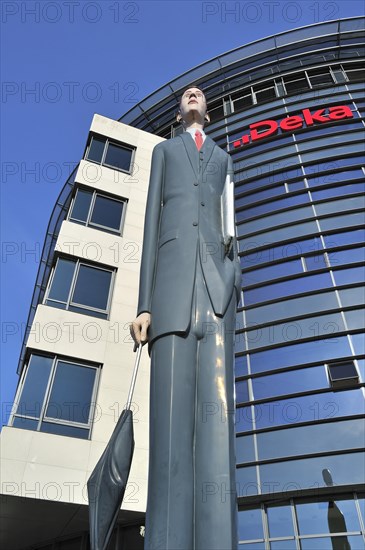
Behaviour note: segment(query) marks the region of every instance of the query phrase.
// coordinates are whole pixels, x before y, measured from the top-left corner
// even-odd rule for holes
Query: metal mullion
[[[299,539],[299,532],[298,521],[296,511],[295,503],[293,499],[291,497],[290,502],[291,512],[293,525],[294,531],[294,535],[296,543],[297,550],[300,550],[301,547]]]
[[[73,277],[71,282],[70,289],[66,305],[66,308],[69,309],[69,308],[72,303],[72,298],[74,291],[79,271],[80,264],[80,260],[78,258],[75,263],[75,267]]]
[[[356,454],[364,451],[363,447],[356,448],[344,449],[333,451],[324,451],[316,453],[310,453],[306,454],[294,455],[264,459],[257,461],[253,461],[246,463],[238,463],[237,466],[240,470],[241,469],[254,466],[262,466],[280,463],[288,462],[292,462],[296,460],[305,460],[315,458],[338,456],[346,454]]]
[[[98,366],[100,367],[96,367],[97,372],[95,376],[94,385],[92,393],[90,405],[89,420],[90,427],[89,432],[89,437],[91,434],[91,430],[93,427],[96,408],[97,395],[99,387],[99,382],[101,374],[101,365]]]
[[[47,286],[43,302],[44,304],[48,299],[49,293],[52,286],[56,270],[60,258],[58,256],[56,262],[56,263],[53,267],[51,273]]]
[[[9,414],[8,426],[12,426],[13,420],[16,414],[15,410],[17,409],[19,403],[18,400],[23,390],[27,374],[28,374],[29,368],[30,359],[33,355],[31,354],[27,364],[26,368],[24,368],[21,374],[21,375],[12,406],[12,409],[10,415]]]
[[[360,527],[361,528],[362,536],[365,537],[365,524],[364,519],[363,519],[361,510],[360,505],[358,501],[358,494],[356,493],[354,493],[354,497],[355,505],[358,515]]]
[[[53,359],[51,370],[48,381],[44,396],[43,405],[41,409],[37,428],[37,431],[39,431],[42,423],[44,414],[48,405],[51,389],[52,388],[56,370],[57,359],[57,355],[55,355]]]
[[[105,140],[104,148],[102,156],[100,163],[100,165],[104,165],[104,163],[108,146],[109,146],[109,140],[107,137]]]
[[[94,190],[92,196],[91,202],[90,204],[88,213],[86,221],[86,226],[89,226],[90,220],[92,213],[92,212],[94,208],[96,195],[96,190]]]

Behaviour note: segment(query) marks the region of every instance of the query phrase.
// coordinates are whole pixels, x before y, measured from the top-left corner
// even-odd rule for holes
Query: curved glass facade
[[[186,73],[149,96],[122,117],[120,121],[167,138],[181,132],[174,119],[178,98],[184,88],[194,83],[205,90],[212,119],[206,132],[233,157],[235,171],[236,215],[242,270],[242,300],[237,317],[236,353],[237,481],[239,504],[240,547],[248,549],[284,549],[364,548],[364,432],[364,275],[365,271],[364,164],[364,19],[360,17],[318,24],[273,36],[226,53]]]

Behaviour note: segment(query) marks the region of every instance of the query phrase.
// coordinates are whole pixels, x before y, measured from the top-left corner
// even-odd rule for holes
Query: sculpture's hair
[[[185,89],[181,95],[179,103],[180,106],[182,98],[186,90],[190,89],[191,88],[195,88],[201,92],[203,93],[205,101],[206,101],[206,98],[204,90],[203,90],[198,86],[197,86],[194,84],[193,84],[189,86],[185,88]]]

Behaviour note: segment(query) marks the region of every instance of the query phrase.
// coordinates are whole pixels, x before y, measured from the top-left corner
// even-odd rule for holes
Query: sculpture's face
[[[194,87],[186,90],[182,96],[180,103],[180,107],[179,111],[181,116],[185,123],[190,123],[193,119],[202,124],[204,124],[204,120],[207,112],[207,107],[206,100],[204,94],[200,89]]]

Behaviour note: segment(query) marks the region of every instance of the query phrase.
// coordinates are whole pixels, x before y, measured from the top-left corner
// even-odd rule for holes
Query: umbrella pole
[[[142,344],[139,344],[137,348],[137,353],[135,361],[134,369],[133,373],[130,387],[127,401],[126,406],[126,410],[130,410],[133,395],[136,381],[137,374],[139,366],[142,349]]]

